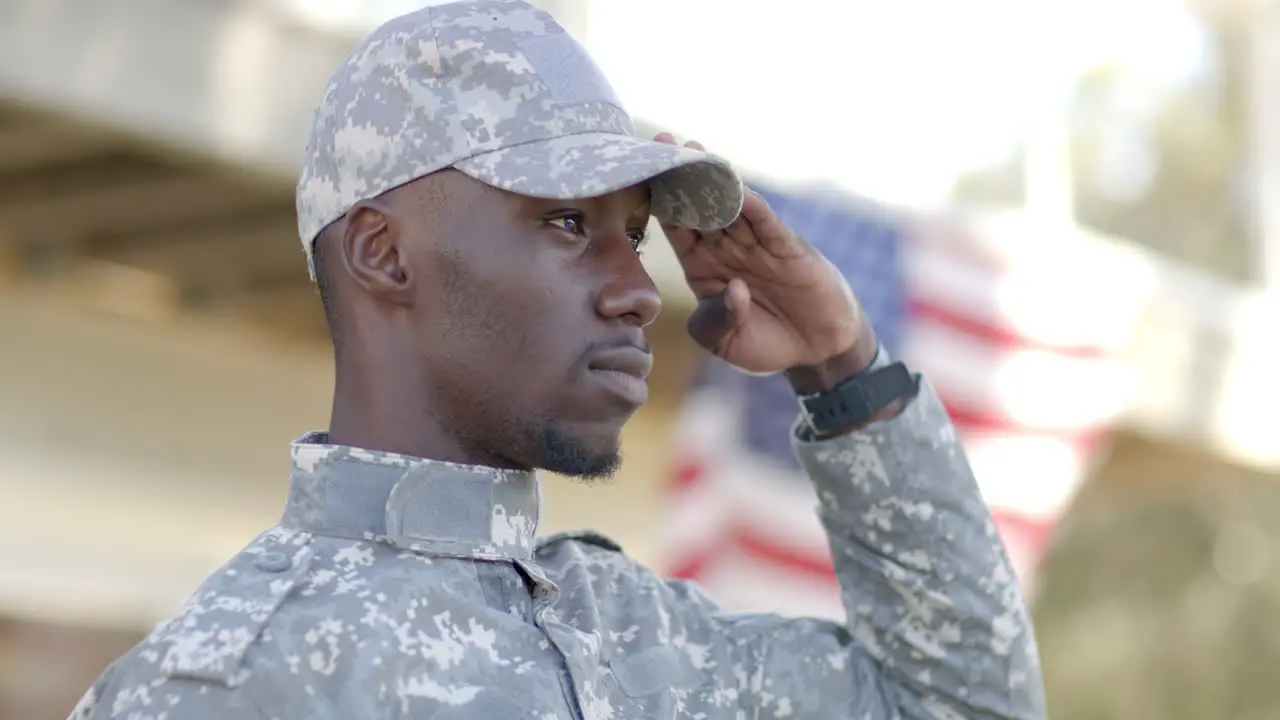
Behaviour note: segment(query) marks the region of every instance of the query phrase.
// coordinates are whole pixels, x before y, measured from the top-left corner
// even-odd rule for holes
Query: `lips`
[[[648,396],[648,385],[646,379],[652,370],[653,362],[652,355],[635,347],[622,347],[603,351],[593,356],[587,367],[591,374],[603,385],[604,389],[628,404],[638,407],[646,401]]]
[[[635,347],[620,347],[600,352],[592,356],[587,369],[602,371],[613,371],[632,376],[643,381],[649,376],[653,366],[653,358],[651,354]]]

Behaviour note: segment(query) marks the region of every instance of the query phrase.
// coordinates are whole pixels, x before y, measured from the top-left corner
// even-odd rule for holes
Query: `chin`
[[[620,428],[571,428],[555,422],[543,431],[540,438],[540,457],[537,466],[547,471],[591,481],[610,479],[621,465],[620,442]]]

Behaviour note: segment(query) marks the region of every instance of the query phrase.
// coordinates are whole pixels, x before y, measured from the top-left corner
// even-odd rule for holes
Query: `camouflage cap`
[[[722,228],[739,214],[743,197],[742,181],[726,161],[706,153],[636,137],[633,123],[592,58],[549,14],[521,0],[464,0],[428,7],[389,21],[363,41],[331,78],[316,112],[296,195],[299,230],[310,268],[312,243],[321,230],[359,202],[450,166],[484,183],[525,196],[555,199],[592,198],[649,180],[654,215],[661,221],[702,230]]]

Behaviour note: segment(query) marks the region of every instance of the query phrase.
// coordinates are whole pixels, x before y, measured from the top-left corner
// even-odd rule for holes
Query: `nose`
[[[661,297],[655,284],[642,263],[637,252],[627,242],[614,244],[601,271],[606,280],[599,290],[596,301],[596,309],[599,315],[608,320],[621,319],[643,328],[653,322],[661,311]]]

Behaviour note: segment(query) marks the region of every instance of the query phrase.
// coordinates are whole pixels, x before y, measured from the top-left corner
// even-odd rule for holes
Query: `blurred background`
[[[643,133],[669,129],[737,162],[783,215],[846,271],[891,349],[931,376],[952,413],[1034,609],[1053,718],[1280,719],[1280,382],[1280,3],[1263,0],[789,0],[785,5],[708,0],[543,0],[600,62]],[[291,439],[327,424],[332,368],[322,315],[297,242],[292,193],[313,108],[329,74],[362,36],[385,19],[430,3],[321,0],[0,0],[0,719],[64,718],[91,680],[282,511]],[[547,477],[543,531],[589,526],[613,535],[633,556],[670,575],[699,578],[728,606],[831,615],[834,586],[808,489],[778,443],[795,410],[775,382],[745,378],[701,359],[683,330],[691,299],[659,234],[645,257],[668,302],[651,335],[658,359],[651,402],[626,430],[627,466],[613,485],[589,487]]]

